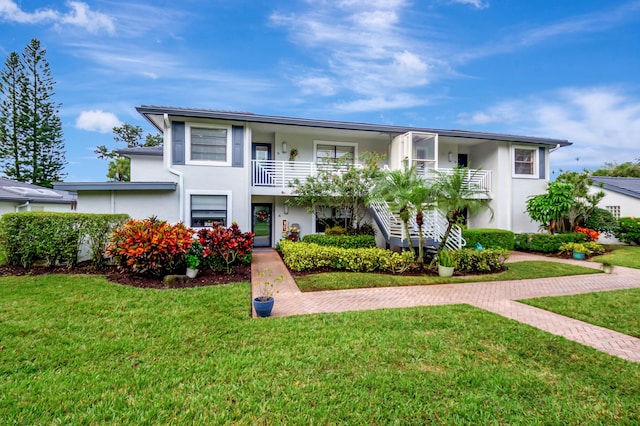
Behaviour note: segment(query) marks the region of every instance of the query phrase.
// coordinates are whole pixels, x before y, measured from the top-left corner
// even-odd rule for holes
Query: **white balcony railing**
[[[317,175],[318,170],[329,169],[337,173],[346,172],[346,167],[340,167],[327,163],[304,162],[296,161],[253,160],[252,161],[252,186],[276,187],[283,188],[288,187],[296,179],[303,180],[307,177]],[[361,167],[359,164],[355,167]]]
[[[326,163],[291,161],[257,160],[252,160],[252,186],[287,188],[296,178],[302,180],[309,176],[315,176],[320,169],[329,168],[339,173],[345,169]],[[487,170],[477,170],[469,169],[467,180],[468,184],[486,192],[491,192],[491,171]],[[420,172],[425,179],[433,179],[435,176],[435,169],[427,168]],[[454,169],[438,169],[439,172],[453,173]]]
[[[467,169],[467,176],[465,179],[465,184],[469,187],[488,193],[491,193],[491,170],[471,169]],[[427,180],[431,180],[435,178],[436,172],[434,169],[429,168],[418,172]],[[439,173],[450,174],[454,174],[454,169],[439,168],[437,171]]]

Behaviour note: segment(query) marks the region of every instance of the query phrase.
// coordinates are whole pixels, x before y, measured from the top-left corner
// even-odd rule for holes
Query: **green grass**
[[[249,319],[249,283],[182,290],[144,290],[112,284],[97,276],[49,276],[0,278],[0,423],[9,424],[351,424],[639,424],[640,366],[478,309],[460,305],[260,319]]]
[[[610,253],[592,258],[592,261],[602,263],[603,261],[607,261],[614,265],[640,269],[640,247],[636,246],[608,246],[608,248],[614,249]]]
[[[600,273],[600,270],[574,265],[543,261],[522,261],[508,264],[508,270],[500,273],[447,278],[436,276],[400,276],[383,274],[367,273],[336,272],[312,274],[296,277],[296,282],[302,292],[311,291],[334,290],[360,288],[439,284],[448,283],[457,283],[495,281],[515,280],[550,277]]]
[[[572,296],[552,297],[537,298],[523,301],[524,303],[603,327],[636,337],[640,339],[640,289],[625,290],[591,293]]]

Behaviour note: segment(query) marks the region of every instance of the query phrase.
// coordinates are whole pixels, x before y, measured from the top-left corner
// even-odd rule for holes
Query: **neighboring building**
[[[613,177],[591,176],[593,181],[592,192],[602,191],[606,194],[599,203],[599,207],[609,210],[614,216],[617,219],[621,217],[640,217],[640,178]]]
[[[76,205],[76,196],[66,191],[45,188],[31,184],[0,178],[0,215],[10,212],[31,211],[48,211],[67,212],[75,209]]]
[[[554,149],[571,144],[565,140],[455,130],[443,130],[259,115],[250,113],[153,106],[141,106],[136,109],[164,135],[163,147],[126,149],[118,151],[131,159],[131,183],[58,183],[55,188],[78,191],[78,210],[82,212],[122,212],[140,218],[154,215],[171,222],[183,221],[189,226],[197,228],[219,221],[229,224],[234,221],[244,230],[257,231],[256,245],[272,246],[279,240],[282,229],[298,223],[302,234],[314,233],[319,229],[317,219],[299,207],[287,207],[284,201],[292,196],[291,180],[312,175],[325,158],[337,158],[347,154],[356,159],[365,151],[387,153],[385,165],[394,170],[414,164],[426,175],[435,170],[451,169],[457,165],[467,165],[480,169],[476,183],[489,191],[494,217],[491,221],[489,211],[469,219],[470,227],[493,227],[521,232],[538,230],[538,225],[531,222],[525,211],[525,203],[528,196],[545,192],[549,176],[549,155]],[[379,207],[370,212],[382,228],[396,219],[378,220],[390,213]],[[387,229],[380,229],[388,240],[405,238]],[[299,156],[289,162],[290,149],[297,149]]]

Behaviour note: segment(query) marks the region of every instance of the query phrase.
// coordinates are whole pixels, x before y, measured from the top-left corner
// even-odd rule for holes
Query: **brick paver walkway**
[[[468,304],[532,326],[631,361],[640,362],[640,339],[516,302],[515,300],[547,296],[557,296],[632,288],[640,288],[640,270],[615,266],[613,273],[513,281],[484,282],[478,283],[356,289],[302,293],[275,251],[268,250],[253,252],[252,273],[254,280],[258,272],[268,267],[276,277],[283,273],[284,280],[276,285],[278,292],[272,316],[284,316],[330,312],[337,312],[452,304]],[[528,260],[543,260],[577,264],[598,269],[598,263],[551,258],[521,253],[513,253],[509,262]]]

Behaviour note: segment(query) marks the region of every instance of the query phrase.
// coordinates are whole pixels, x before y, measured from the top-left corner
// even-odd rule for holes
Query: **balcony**
[[[252,170],[252,177],[251,186],[254,194],[275,195],[279,195],[283,194],[290,195],[292,191],[290,185],[296,178],[302,180],[309,176],[315,176],[319,170],[329,169],[337,173],[347,170],[330,164],[310,162],[292,161],[258,160],[252,160],[251,164]],[[485,170],[470,170],[467,180],[468,184],[487,192],[491,192],[491,171]],[[428,180],[435,177],[434,169],[428,168],[420,172],[423,177]],[[453,169],[439,169],[440,172],[453,173]],[[355,167],[361,167],[359,164]]]

